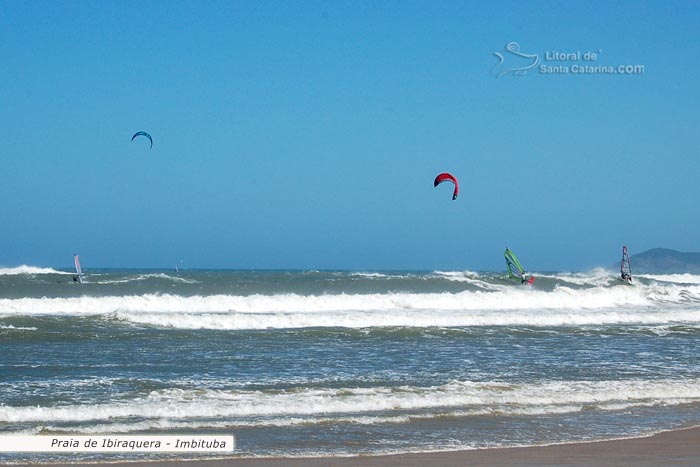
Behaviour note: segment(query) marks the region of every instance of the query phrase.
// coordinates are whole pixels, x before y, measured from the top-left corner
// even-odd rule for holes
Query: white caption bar
[[[61,436],[39,435],[30,436],[12,435],[0,435],[0,452],[225,452],[229,453],[233,451],[235,442],[234,436],[194,435],[159,435],[151,436],[147,435],[109,436]]]

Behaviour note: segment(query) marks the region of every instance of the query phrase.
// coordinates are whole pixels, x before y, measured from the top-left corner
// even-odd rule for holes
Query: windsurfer
[[[630,260],[627,248],[626,246],[623,246],[622,258],[621,262],[620,271],[621,275],[620,276],[622,280],[628,283],[632,284],[632,278]]]

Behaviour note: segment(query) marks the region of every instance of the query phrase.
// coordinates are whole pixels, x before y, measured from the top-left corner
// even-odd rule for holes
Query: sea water
[[[636,276],[632,286],[620,282],[612,272],[538,274],[532,287],[509,281],[500,273],[460,271],[407,272],[163,270],[87,270],[84,284],[74,283],[69,271],[26,267],[0,269],[0,434],[96,435],[101,434],[233,434],[236,438],[235,456],[319,456],[413,452],[547,444],[638,436],[700,424],[700,275]],[[169,454],[63,454],[2,454],[0,461],[108,460],[165,458]],[[201,454],[177,454],[181,457],[207,457]]]

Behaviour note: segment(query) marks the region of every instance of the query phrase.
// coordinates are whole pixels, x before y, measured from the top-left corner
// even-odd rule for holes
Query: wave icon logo
[[[509,42],[502,52],[496,52],[492,53],[500,60],[492,69],[491,73],[498,78],[506,74],[519,75],[524,75],[529,71],[537,66],[540,62],[540,58],[538,54],[528,54],[521,52],[520,45],[516,42]]]

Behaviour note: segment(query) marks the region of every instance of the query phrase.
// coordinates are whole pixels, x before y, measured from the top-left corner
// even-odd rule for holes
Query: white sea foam
[[[20,326],[16,327],[12,325],[0,325],[0,330],[19,331],[34,331],[39,330],[35,327],[24,327]]]
[[[552,279],[556,281],[566,283],[584,286],[604,287],[616,284],[619,282],[617,273],[601,268],[597,268],[591,271],[574,273],[570,272],[565,272],[553,274],[537,274],[537,278],[545,278]]]
[[[287,417],[299,423],[311,423],[338,418],[349,423],[405,423],[407,417],[465,416],[491,414],[514,415],[551,414],[593,410],[621,410],[641,406],[665,406],[700,402],[700,380],[665,380],[591,381],[563,381],[523,385],[499,382],[466,382],[454,381],[440,386],[424,387],[407,386],[362,388],[308,388],[268,391],[193,389],[171,389],[155,391],[144,397],[130,400],[120,400],[96,405],[34,406],[15,407],[0,405],[0,423],[70,423],[107,421],[131,425],[130,418],[138,425],[151,418],[162,423],[194,423],[207,424],[224,422],[231,425],[281,424]],[[399,417],[382,420],[382,417]]]
[[[375,272],[354,272],[349,274],[352,277],[375,278],[379,278],[400,277],[404,277],[402,276],[390,276],[386,274]]]
[[[100,280],[93,281],[93,283],[100,284],[115,284],[136,282],[145,281],[149,279],[163,279],[181,283],[194,284],[200,283],[199,281],[182,277],[173,276],[163,273],[151,273],[147,274],[141,274],[137,276],[118,279]]]
[[[450,281],[467,283],[486,290],[502,290],[509,285],[490,283],[478,273],[476,272],[465,270],[467,271],[434,271],[431,277],[438,277]]]
[[[134,323],[190,329],[243,329],[337,327],[356,328],[394,326],[418,327],[491,326],[501,325],[524,326],[575,326],[579,325],[700,323],[700,285],[652,284],[647,285],[603,287],[581,289],[559,286],[552,291],[513,286],[491,291],[465,291],[457,293],[408,293],[308,295],[288,294],[239,296],[235,295],[183,296],[168,294],[155,294],[97,297],[0,299],[0,316],[35,315],[108,315]]]
[[[554,313],[530,312],[465,312],[443,311],[436,313],[426,310],[385,313],[370,312],[272,313],[261,314],[241,313],[161,313],[117,312],[116,317],[137,324],[186,329],[232,330],[278,329],[329,327],[363,328],[376,327],[415,327],[522,326],[542,327],[547,326],[567,326],[629,324],[650,324],[674,322],[691,323],[700,323],[700,310],[660,312],[623,313],[615,311],[597,312],[599,311]]]
[[[684,274],[671,274],[661,275],[641,274],[637,274],[636,277],[644,278],[658,281],[662,282],[666,282],[680,284],[700,284],[700,275],[689,274],[688,273]]]
[[[73,274],[70,272],[60,271],[50,268],[38,267],[25,265],[21,265],[21,266],[9,268],[0,268],[0,275],[28,275],[51,274]]]
[[[247,427],[284,427],[304,425],[313,425],[333,423],[344,423],[362,425],[372,425],[386,423],[398,424],[410,422],[412,417],[406,416],[379,416],[335,417],[316,417],[312,416],[300,417],[276,417],[237,419],[222,421],[213,420],[208,418],[200,418],[192,420],[155,418],[131,423],[100,423],[77,426],[62,427],[54,425],[46,426],[45,429],[54,432],[66,431],[87,434],[116,433],[129,433],[135,431],[158,430],[166,431],[188,429],[192,430],[238,428]]]
[[[466,270],[464,271],[434,271],[433,274],[439,276],[441,276],[445,278],[450,279],[461,281],[468,279],[476,279],[480,277],[480,274],[477,272]]]

